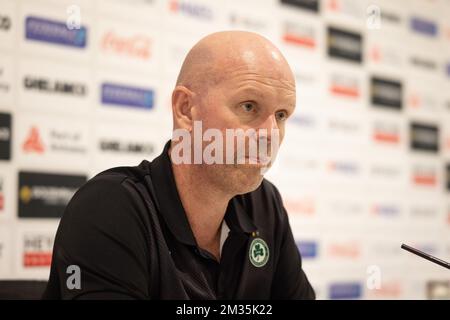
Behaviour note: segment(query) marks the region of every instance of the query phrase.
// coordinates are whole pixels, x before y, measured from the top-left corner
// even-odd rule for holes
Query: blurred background
[[[281,190],[304,266],[319,299],[450,299],[450,271],[400,249],[401,242],[409,244],[445,260],[450,260],[450,0],[401,0],[379,1],[351,0],[87,0],[0,0],[0,279],[47,279],[56,228],[65,206],[78,187],[100,171],[114,166],[139,164],[142,159],[151,160],[160,153],[164,144],[171,136],[171,94],[179,68],[189,48],[203,36],[214,31],[234,29],[254,31],[267,37],[282,50],[295,74],[297,83],[297,108],[287,127],[287,134],[276,163],[267,176]]]

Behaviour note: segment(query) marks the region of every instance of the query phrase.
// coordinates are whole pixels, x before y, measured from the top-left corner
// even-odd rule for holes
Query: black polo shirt
[[[222,247],[220,263],[211,253],[198,247],[178,194],[168,153],[170,140],[166,145],[162,154],[150,162],[143,160],[139,166],[113,168],[98,174],[77,191],[67,206],[59,226],[55,240],[50,276],[44,298],[55,299],[100,299],[104,298],[135,299],[315,299],[315,294],[301,267],[301,257],[296,246],[279,191],[265,179],[255,191],[234,197],[229,203],[224,220],[230,231]],[[79,267],[80,288],[74,287],[73,270],[71,264]]]

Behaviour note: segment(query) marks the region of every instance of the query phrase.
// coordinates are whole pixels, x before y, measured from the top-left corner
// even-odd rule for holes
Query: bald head
[[[211,34],[203,38],[190,50],[185,59],[181,68],[176,84],[184,86],[194,91],[208,90],[208,88],[219,84],[234,72],[246,71],[257,72],[275,78],[290,82],[294,86],[294,78],[287,62],[279,50],[267,39],[262,36],[255,33],[243,31],[224,31]]]
[[[202,135],[202,130],[209,133],[201,144],[189,144],[191,151],[187,155],[196,153],[194,149],[201,147],[200,153],[211,149],[207,141],[214,140],[219,151],[213,151],[216,157],[222,160],[224,155],[229,156],[230,152],[226,150],[228,143],[219,144],[217,136],[226,137],[230,129],[233,133],[241,130],[258,132],[247,136],[244,146],[233,143],[231,158],[236,159],[242,154],[249,159],[249,141],[266,141],[267,150],[272,145],[280,145],[285,133],[285,121],[295,110],[295,80],[287,62],[281,53],[269,40],[255,33],[239,31],[225,31],[211,34],[202,39],[191,49],[186,57],[177,80],[177,84],[172,94],[172,107],[175,132],[188,132],[191,142],[193,137]],[[213,186],[211,190],[218,190],[229,195],[240,194],[254,190],[262,181],[261,168],[267,165],[259,157],[256,164],[236,164],[228,165],[204,163],[197,165],[183,167],[186,172],[191,172],[194,179],[204,179],[204,185]],[[175,145],[180,144],[180,139],[176,137],[175,141]],[[278,135],[271,136],[271,133],[278,130]],[[276,157],[276,153],[269,156],[273,159]],[[200,128],[195,124],[202,123]]]

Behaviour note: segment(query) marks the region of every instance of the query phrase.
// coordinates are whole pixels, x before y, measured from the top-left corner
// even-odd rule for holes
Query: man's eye
[[[278,111],[280,112],[276,112],[276,120],[279,121],[284,121],[286,120],[288,116],[286,111]]]
[[[242,107],[243,111],[247,112],[251,112],[255,110],[255,107],[253,103],[247,102],[241,104],[241,109]]]

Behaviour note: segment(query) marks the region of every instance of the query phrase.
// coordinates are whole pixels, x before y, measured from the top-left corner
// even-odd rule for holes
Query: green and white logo
[[[269,249],[265,241],[260,238],[255,238],[251,243],[249,251],[249,258],[251,263],[256,267],[263,267],[267,262],[269,258]]]

